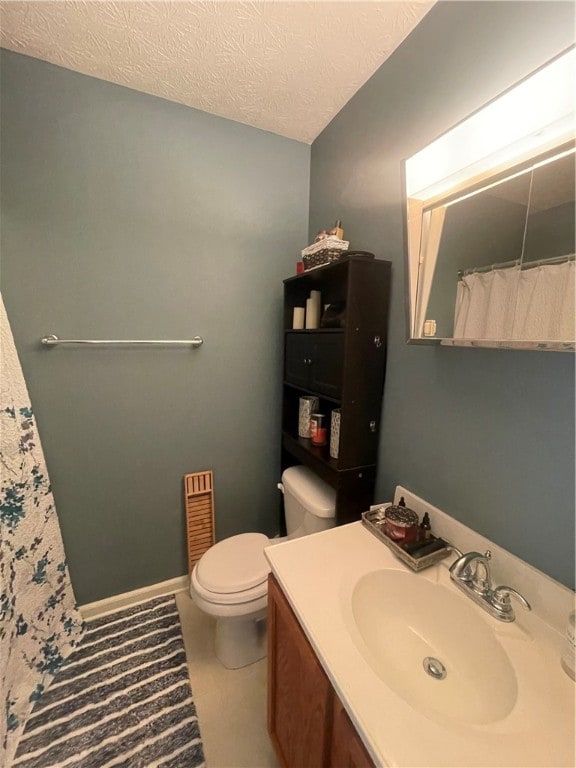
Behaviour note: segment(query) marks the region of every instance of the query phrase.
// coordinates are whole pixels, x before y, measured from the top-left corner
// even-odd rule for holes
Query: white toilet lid
[[[254,533],[247,533],[230,537],[219,542],[209,549],[202,557],[196,566],[196,578],[200,585],[211,592],[231,594],[247,590],[260,584],[267,579],[270,570],[270,566],[264,555],[264,547],[270,544],[270,540],[264,534]]]

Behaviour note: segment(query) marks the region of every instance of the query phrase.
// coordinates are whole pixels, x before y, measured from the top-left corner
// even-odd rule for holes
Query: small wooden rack
[[[214,508],[213,475],[212,470],[184,475],[184,486],[187,530],[187,542],[189,574],[191,574],[195,564],[200,558],[215,542],[214,533]]]

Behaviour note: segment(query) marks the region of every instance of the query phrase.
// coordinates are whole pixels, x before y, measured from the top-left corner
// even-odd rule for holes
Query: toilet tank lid
[[[298,465],[287,468],[282,475],[282,481],[285,493],[289,493],[307,510],[318,517],[327,518],[333,518],[335,514],[336,492],[307,467]]]

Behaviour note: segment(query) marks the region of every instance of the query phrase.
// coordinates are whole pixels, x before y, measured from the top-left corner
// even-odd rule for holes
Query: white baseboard
[[[94,602],[79,606],[80,612],[84,620],[94,619],[124,608],[141,603],[153,598],[188,590],[189,584],[189,576],[185,575],[176,578],[124,593],[116,595]]]

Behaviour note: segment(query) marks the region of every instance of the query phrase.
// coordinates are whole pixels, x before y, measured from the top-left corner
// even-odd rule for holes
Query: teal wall
[[[401,161],[573,42],[573,3],[527,2],[440,2],[323,132],[311,149],[305,145],[12,53],[2,52],[1,286],[41,432],[78,600],[84,603],[186,573],[182,481],[185,472],[214,468],[218,538],[252,529],[272,533],[276,522],[280,396],[282,279],[293,272],[296,254],[307,240],[310,178],[310,234],[340,218],[354,247],[393,261],[392,308],[380,454],[378,499],[387,499],[400,482],[566,584],[574,583],[574,357],[567,354],[414,347],[405,344]],[[38,340],[47,332],[75,338],[185,338],[199,333],[206,341],[198,352],[179,349],[41,349]]]
[[[310,147],[290,140],[6,51],[1,57],[2,243],[2,291],[39,425],[77,598],[81,604],[187,573],[182,478],[186,472],[214,469],[218,538],[253,529],[275,533],[278,513],[282,279],[295,272],[295,263],[307,237]],[[201,350],[161,348],[40,348],[39,339],[48,332],[64,338],[205,338]]]
[[[379,464],[378,499],[389,499],[396,484],[400,483],[563,583],[574,585],[574,393],[574,359],[573,354],[406,346],[404,253],[400,162],[574,42],[574,3],[515,2],[439,2],[388,60],[343,109],[312,145],[310,235],[341,217],[346,237],[354,248],[368,250],[393,262],[391,321]]]

